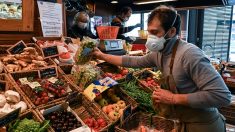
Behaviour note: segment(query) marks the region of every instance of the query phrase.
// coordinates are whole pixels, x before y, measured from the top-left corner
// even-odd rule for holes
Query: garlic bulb
[[[12,102],[17,103],[20,101],[20,97],[19,93],[12,90],[8,90],[5,92],[5,96],[7,100],[8,101]]]
[[[0,94],[0,107],[3,107],[6,103],[6,99],[4,95],[2,94]]]
[[[25,102],[24,101],[20,101],[20,102],[14,105],[11,105],[12,110],[13,109],[16,109],[21,108],[21,113],[23,113],[27,108],[27,106]]]

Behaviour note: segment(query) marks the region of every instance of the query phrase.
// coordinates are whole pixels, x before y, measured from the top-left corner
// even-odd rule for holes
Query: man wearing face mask
[[[113,64],[126,67],[157,67],[163,74],[164,78],[163,85],[159,88],[155,89],[152,95],[153,105],[159,112],[159,114],[168,118],[179,120],[180,124],[179,131],[182,132],[226,132],[224,117],[218,112],[217,108],[220,107],[229,105],[231,101],[231,94],[220,75],[217,72],[210,63],[209,59],[204,55],[203,51],[194,45],[186,42],[178,38],[181,22],[180,17],[173,8],[165,6],[160,6],[152,11],[148,18],[148,27],[149,37],[146,43],[146,46],[151,52],[146,55],[141,57],[125,56],[116,56],[105,54],[96,49],[94,50],[93,54],[98,58]]]
[[[68,33],[68,37],[76,38],[80,38],[82,41],[83,37],[83,36],[87,36],[91,38],[95,39],[98,37],[93,34],[92,33],[88,28],[89,19],[89,15],[84,11],[80,12],[78,12],[74,17],[73,24],[71,28],[69,28]]]
[[[123,7],[120,11],[118,15],[112,20],[111,25],[112,26],[119,26],[119,31],[117,37],[118,39],[122,39],[128,41],[126,42],[130,42],[134,41],[129,37],[126,37],[124,34],[129,32],[136,28],[141,26],[141,24],[137,24],[133,26],[131,26],[125,27],[125,22],[127,22],[131,16],[132,13],[132,9],[129,7]]]

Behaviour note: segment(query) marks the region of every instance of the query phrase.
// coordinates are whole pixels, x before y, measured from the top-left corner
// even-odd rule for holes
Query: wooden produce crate
[[[143,70],[143,71],[138,73],[134,75],[137,80],[138,81],[140,86],[144,88],[146,88],[144,89],[148,92],[153,92],[157,87],[161,87],[160,86],[159,82],[155,79],[154,80],[154,76],[153,73],[148,70]]]
[[[113,86],[115,87],[110,88],[97,97],[96,97],[94,101],[93,101],[95,105],[101,109],[107,115],[111,121],[115,124],[119,121],[121,116],[122,116],[118,110],[119,116],[116,120],[115,120],[111,118],[109,114],[111,113],[106,109],[109,109],[110,105],[114,105],[112,106],[119,104],[116,102],[120,101],[124,101],[125,103],[125,107],[123,108],[120,107],[119,109],[123,109],[124,110],[129,106],[130,106],[132,111],[136,109],[138,105],[138,103],[124,92],[124,91],[117,86]],[[102,101],[105,104],[104,102],[107,102],[107,104],[103,106]],[[113,95],[115,95],[116,96],[114,100],[112,96]],[[115,108],[111,108],[114,109],[111,111],[115,111]],[[107,108],[104,108],[105,107]]]
[[[32,108],[32,105],[31,104],[24,93],[19,89],[18,88],[18,87],[13,84],[15,83],[12,83],[12,81],[8,75],[6,74],[0,74],[0,93],[4,92],[8,90],[11,90],[19,93],[20,97],[20,101],[24,101],[26,103],[27,107],[27,109],[23,112],[20,113],[21,115],[25,113],[31,108]],[[12,105],[12,103],[9,104]],[[8,100],[7,102],[9,103]],[[15,104],[17,104],[16,102]]]
[[[43,121],[40,117],[36,111],[32,110],[29,111],[19,116],[19,120],[22,120],[26,118],[29,119],[33,119],[35,121],[40,123],[40,128],[43,127],[44,127],[44,125],[48,126],[48,123],[47,125],[48,122],[43,122]],[[13,130],[8,130],[9,128],[9,124],[7,127],[7,131],[11,131]],[[12,124],[10,125],[12,125],[16,122],[12,122]],[[47,128],[48,128],[47,126],[45,129],[47,132]]]
[[[114,80],[118,80],[116,81],[121,82],[125,80],[126,76],[129,72],[127,68],[122,67],[113,65],[106,62],[102,63],[96,65],[101,68],[101,69],[104,73],[104,76],[107,76],[114,79]]]
[[[55,69],[53,77],[57,77],[62,80],[64,81],[62,82],[67,84],[63,84],[66,88],[64,94],[61,94],[61,96],[55,97],[57,93],[54,92],[56,91],[50,91],[52,90],[48,88],[50,87],[45,88],[48,85],[45,83],[40,85],[44,85],[44,87],[42,91],[41,91],[38,96],[33,89],[28,86],[28,84],[22,85],[25,87],[20,87],[20,81],[17,81],[21,78],[25,78],[32,77],[40,80],[45,78],[45,74],[41,74],[41,69],[39,72],[38,70],[25,72],[12,73],[10,74],[11,78],[17,87],[24,93],[28,96],[26,96],[30,102],[33,108],[42,108],[46,106],[47,105],[55,103],[65,99],[67,97],[68,93],[70,93],[73,91],[78,91],[78,89],[69,83],[69,81],[59,72],[57,72],[57,68],[56,67],[52,67],[55,68]],[[36,99],[40,97],[42,102],[38,104]],[[49,97],[48,101],[42,101],[46,99],[43,97]],[[47,94],[47,96],[43,96],[40,94],[44,94],[45,91]],[[53,73],[49,71],[44,70],[48,73]],[[54,97],[51,96],[51,94],[54,94]],[[49,84],[51,85],[53,84]],[[51,87],[53,86],[49,86]]]
[[[21,60],[18,60],[15,57],[11,58],[17,60],[17,61],[18,62],[15,62],[7,61],[4,66],[7,73],[18,72],[22,72],[24,70],[24,71],[28,71],[28,68],[27,70],[22,68],[24,67],[23,66],[19,64],[22,64],[19,61]],[[40,49],[36,44],[32,43],[30,43],[26,44],[27,47],[31,47],[35,48],[35,49],[39,56],[44,57],[41,55],[43,55]],[[56,64],[49,58],[47,59],[41,58],[45,60],[42,60],[46,62],[48,66],[56,66]],[[7,68],[7,64],[14,64],[12,65],[18,64],[19,66],[19,68],[16,68],[20,70],[14,70],[13,72],[11,68],[10,70],[8,66]],[[28,59],[24,59],[24,62],[28,62],[26,64],[26,66],[28,66],[34,62],[29,62],[32,60],[30,59],[26,58]],[[39,66],[35,66],[37,67],[31,67],[29,70],[35,70],[40,69],[45,67]],[[4,59],[5,55],[6,56],[10,54],[6,54],[0,58],[2,59],[0,60]],[[35,61],[35,65],[39,65],[36,63]],[[10,46],[9,46],[8,49],[12,47]]]
[[[80,93],[81,92],[84,90],[82,88],[77,85],[74,77],[73,76],[72,74],[71,76],[71,72],[73,65],[60,65],[59,67],[58,65],[58,70],[66,79],[67,77],[67,79],[70,83],[72,85],[78,89]]]
[[[77,121],[81,123],[81,126],[85,126],[84,122],[82,120],[68,105],[68,104],[63,101],[59,101],[61,102],[58,102],[50,104],[43,108],[40,108],[36,109],[36,110],[38,114],[42,120],[50,120],[50,125],[49,130],[50,132],[54,132],[61,131],[60,127],[61,127],[63,126],[58,126],[60,124],[51,124],[56,120],[63,120],[62,125],[65,125],[67,120],[71,119],[72,118],[67,118],[67,116],[61,115],[62,116],[57,115],[61,118],[51,119],[53,117],[49,115],[54,113],[52,112],[60,112],[64,111],[71,112],[74,116],[76,120]],[[67,125],[71,122],[71,123],[75,121],[70,121],[70,122],[67,122]],[[53,125],[57,125],[57,126],[53,126]],[[63,130],[66,131],[68,130]],[[56,130],[57,129],[59,130]]]
[[[223,107],[219,109],[220,113],[224,115],[226,119],[226,122],[230,124],[235,125],[235,95],[233,95],[232,98],[232,102],[229,106],[225,107]]]
[[[153,92],[148,89],[140,85],[140,83],[134,78],[135,79],[128,81],[130,82],[124,82],[120,84],[120,89],[125,93],[126,93],[127,96],[133,100],[138,103],[138,108],[144,111],[150,112],[152,113],[156,113],[154,109],[152,103],[152,99],[151,97],[152,93]],[[138,91],[140,93],[133,94]]]
[[[44,47],[40,47],[40,43],[43,43],[47,41],[61,41],[61,37],[33,37],[32,39],[37,45],[40,49],[42,53],[44,58],[58,57],[57,56],[59,55],[57,47],[57,45],[53,45]]]
[[[74,112],[82,119],[84,123],[88,123],[85,121],[91,120],[89,119],[94,120],[97,122],[98,119],[102,119],[104,120],[106,125],[102,126],[99,126],[98,130],[104,132],[109,130],[109,128],[112,124],[112,122],[108,117],[106,114],[104,114],[100,108],[101,107],[96,107],[98,106],[88,100],[85,96],[82,96],[81,103],[81,104],[74,106],[71,107]],[[88,125],[89,127],[89,124],[85,124]],[[98,123],[93,123],[96,124]]]

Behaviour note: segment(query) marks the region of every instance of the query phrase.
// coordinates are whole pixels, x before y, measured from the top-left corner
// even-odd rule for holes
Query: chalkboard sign
[[[1,81],[0,79],[0,91],[4,91],[6,87],[6,82],[5,81]]]
[[[20,113],[21,108],[19,108],[6,115],[1,118],[0,119],[0,127],[6,126],[8,124],[17,119]]]
[[[11,47],[7,50],[9,52],[7,53],[14,54],[18,54],[24,51],[22,50],[27,47],[25,43],[21,40],[22,41],[20,41]]]
[[[57,68],[55,67],[47,67],[49,68],[40,69],[40,77],[43,78],[56,77],[57,77]]]
[[[67,98],[66,101],[67,102],[69,103],[69,106],[74,106],[78,105],[82,103],[82,95],[81,94],[77,92],[72,92],[74,93],[70,93]]]
[[[128,105],[123,111],[123,115],[121,117],[121,121],[122,123],[126,120],[124,119],[127,119],[132,113],[131,105]]]
[[[58,56],[59,55],[58,51],[57,46],[52,46],[48,47],[42,48],[43,53],[45,58],[54,56]]]

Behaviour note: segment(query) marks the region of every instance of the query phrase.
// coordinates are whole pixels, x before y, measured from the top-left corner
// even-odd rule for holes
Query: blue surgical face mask
[[[148,38],[146,44],[145,43],[146,48],[152,52],[155,52],[163,50],[164,46],[164,45],[166,42],[166,41],[171,39],[172,38],[165,39],[165,36],[168,34],[169,30],[161,37],[158,37],[154,35],[148,35]],[[177,14],[171,26],[172,28],[176,20],[177,16]]]

